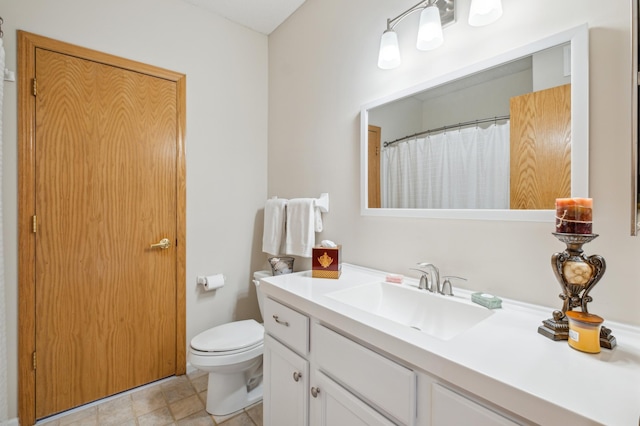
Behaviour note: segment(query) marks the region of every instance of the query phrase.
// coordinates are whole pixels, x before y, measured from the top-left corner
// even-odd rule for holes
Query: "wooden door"
[[[535,92],[512,98],[510,102],[510,141],[510,209],[555,209],[555,198],[570,198],[571,190],[571,84]]]
[[[184,310],[182,298],[183,248],[177,249],[183,237],[182,168],[179,88],[175,81],[115,65],[56,51],[36,47],[34,52],[35,82],[33,86],[35,117],[33,159],[34,320],[35,418],[41,418],[184,371]],[[151,247],[165,237],[169,247]]]
[[[381,153],[381,128],[377,126],[369,125],[368,130],[368,208],[381,208],[381,192],[380,175]]]

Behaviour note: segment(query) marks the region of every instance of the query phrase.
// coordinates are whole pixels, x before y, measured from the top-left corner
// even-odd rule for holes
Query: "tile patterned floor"
[[[40,421],[36,425],[51,426],[161,426],[166,425],[187,426],[215,425],[230,426],[262,426],[262,403],[255,404],[242,411],[226,416],[211,416],[205,410],[208,377],[206,373],[197,370],[187,375],[171,378],[153,385],[83,407]]]

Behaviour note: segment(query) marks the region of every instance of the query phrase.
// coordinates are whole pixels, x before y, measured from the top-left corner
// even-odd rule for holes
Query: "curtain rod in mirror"
[[[455,0],[422,0],[415,5],[393,18],[387,19],[387,26],[381,37],[378,59],[378,67],[386,70],[396,68],[401,64],[401,60],[397,35],[394,28],[408,16],[420,10],[420,17],[416,45],[417,50],[428,51],[439,47],[444,43],[443,29],[456,22]],[[488,25],[498,20],[502,15],[502,5],[501,0],[472,0],[468,20],[469,25],[477,27]]]
[[[482,119],[478,119],[460,123],[449,125],[447,125],[427,130],[402,137],[391,141],[387,141],[383,143],[383,147],[387,147],[399,142],[411,139],[420,136],[425,135],[436,132],[444,131],[452,129],[458,129],[463,127],[476,125],[485,123],[490,122],[495,122],[504,120],[508,120],[510,117],[508,114],[503,116],[498,116],[490,117]]]

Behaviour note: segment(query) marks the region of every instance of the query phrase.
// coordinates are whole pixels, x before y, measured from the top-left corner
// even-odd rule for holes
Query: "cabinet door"
[[[308,412],[309,366],[308,361],[293,352],[267,334],[265,338],[264,353],[264,380],[263,413],[265,426],[303,426],[308,425]]]
[[[320,370],[333,380],[343,385],[361,398],[400,423],[406,425],[415,425],[416,417],[416,375],[412,370],[375,352],[344,336],[315,322],[312,327],[312,332],[314,359],[314,369]]]
[[[469,399],[438,384],[434,384],[432,390],[432,421],[431,426],[471,425],[476,426],[514,426],[518,424],[489,409]]]
[[[336,426],[340,425],[359,426],[394,426],[395,424],[390,421],[379,413],[346,390],[325,375],[320,372],[316,371],[312,380],[312,394],[311,403],[312,415],[311,424],[314,426]]]

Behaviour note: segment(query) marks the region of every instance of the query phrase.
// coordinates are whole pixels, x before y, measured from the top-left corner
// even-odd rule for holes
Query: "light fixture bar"
[[[430,6],[437,6],[440,12],[441,22],[443,28],[455,22],[455,13],[454,0],[423,0],[400,14],[394,18],[390,19],[387,19],[387,30],[391,30],[405,18],[412,13]]]
[[[392,69],[398,67],[401,61],[397,35],[394,29],[404,18],[416,11],[421,11],[420,24],[416,46],[420,50],[430,50],[439,47],[443,41],[442,28],[455,22],[455,13],[454,0],[423,0],[392,19],[387,19],[387,28],[382,36],[380,44],[378,60],[378,67],[382,69]]]

